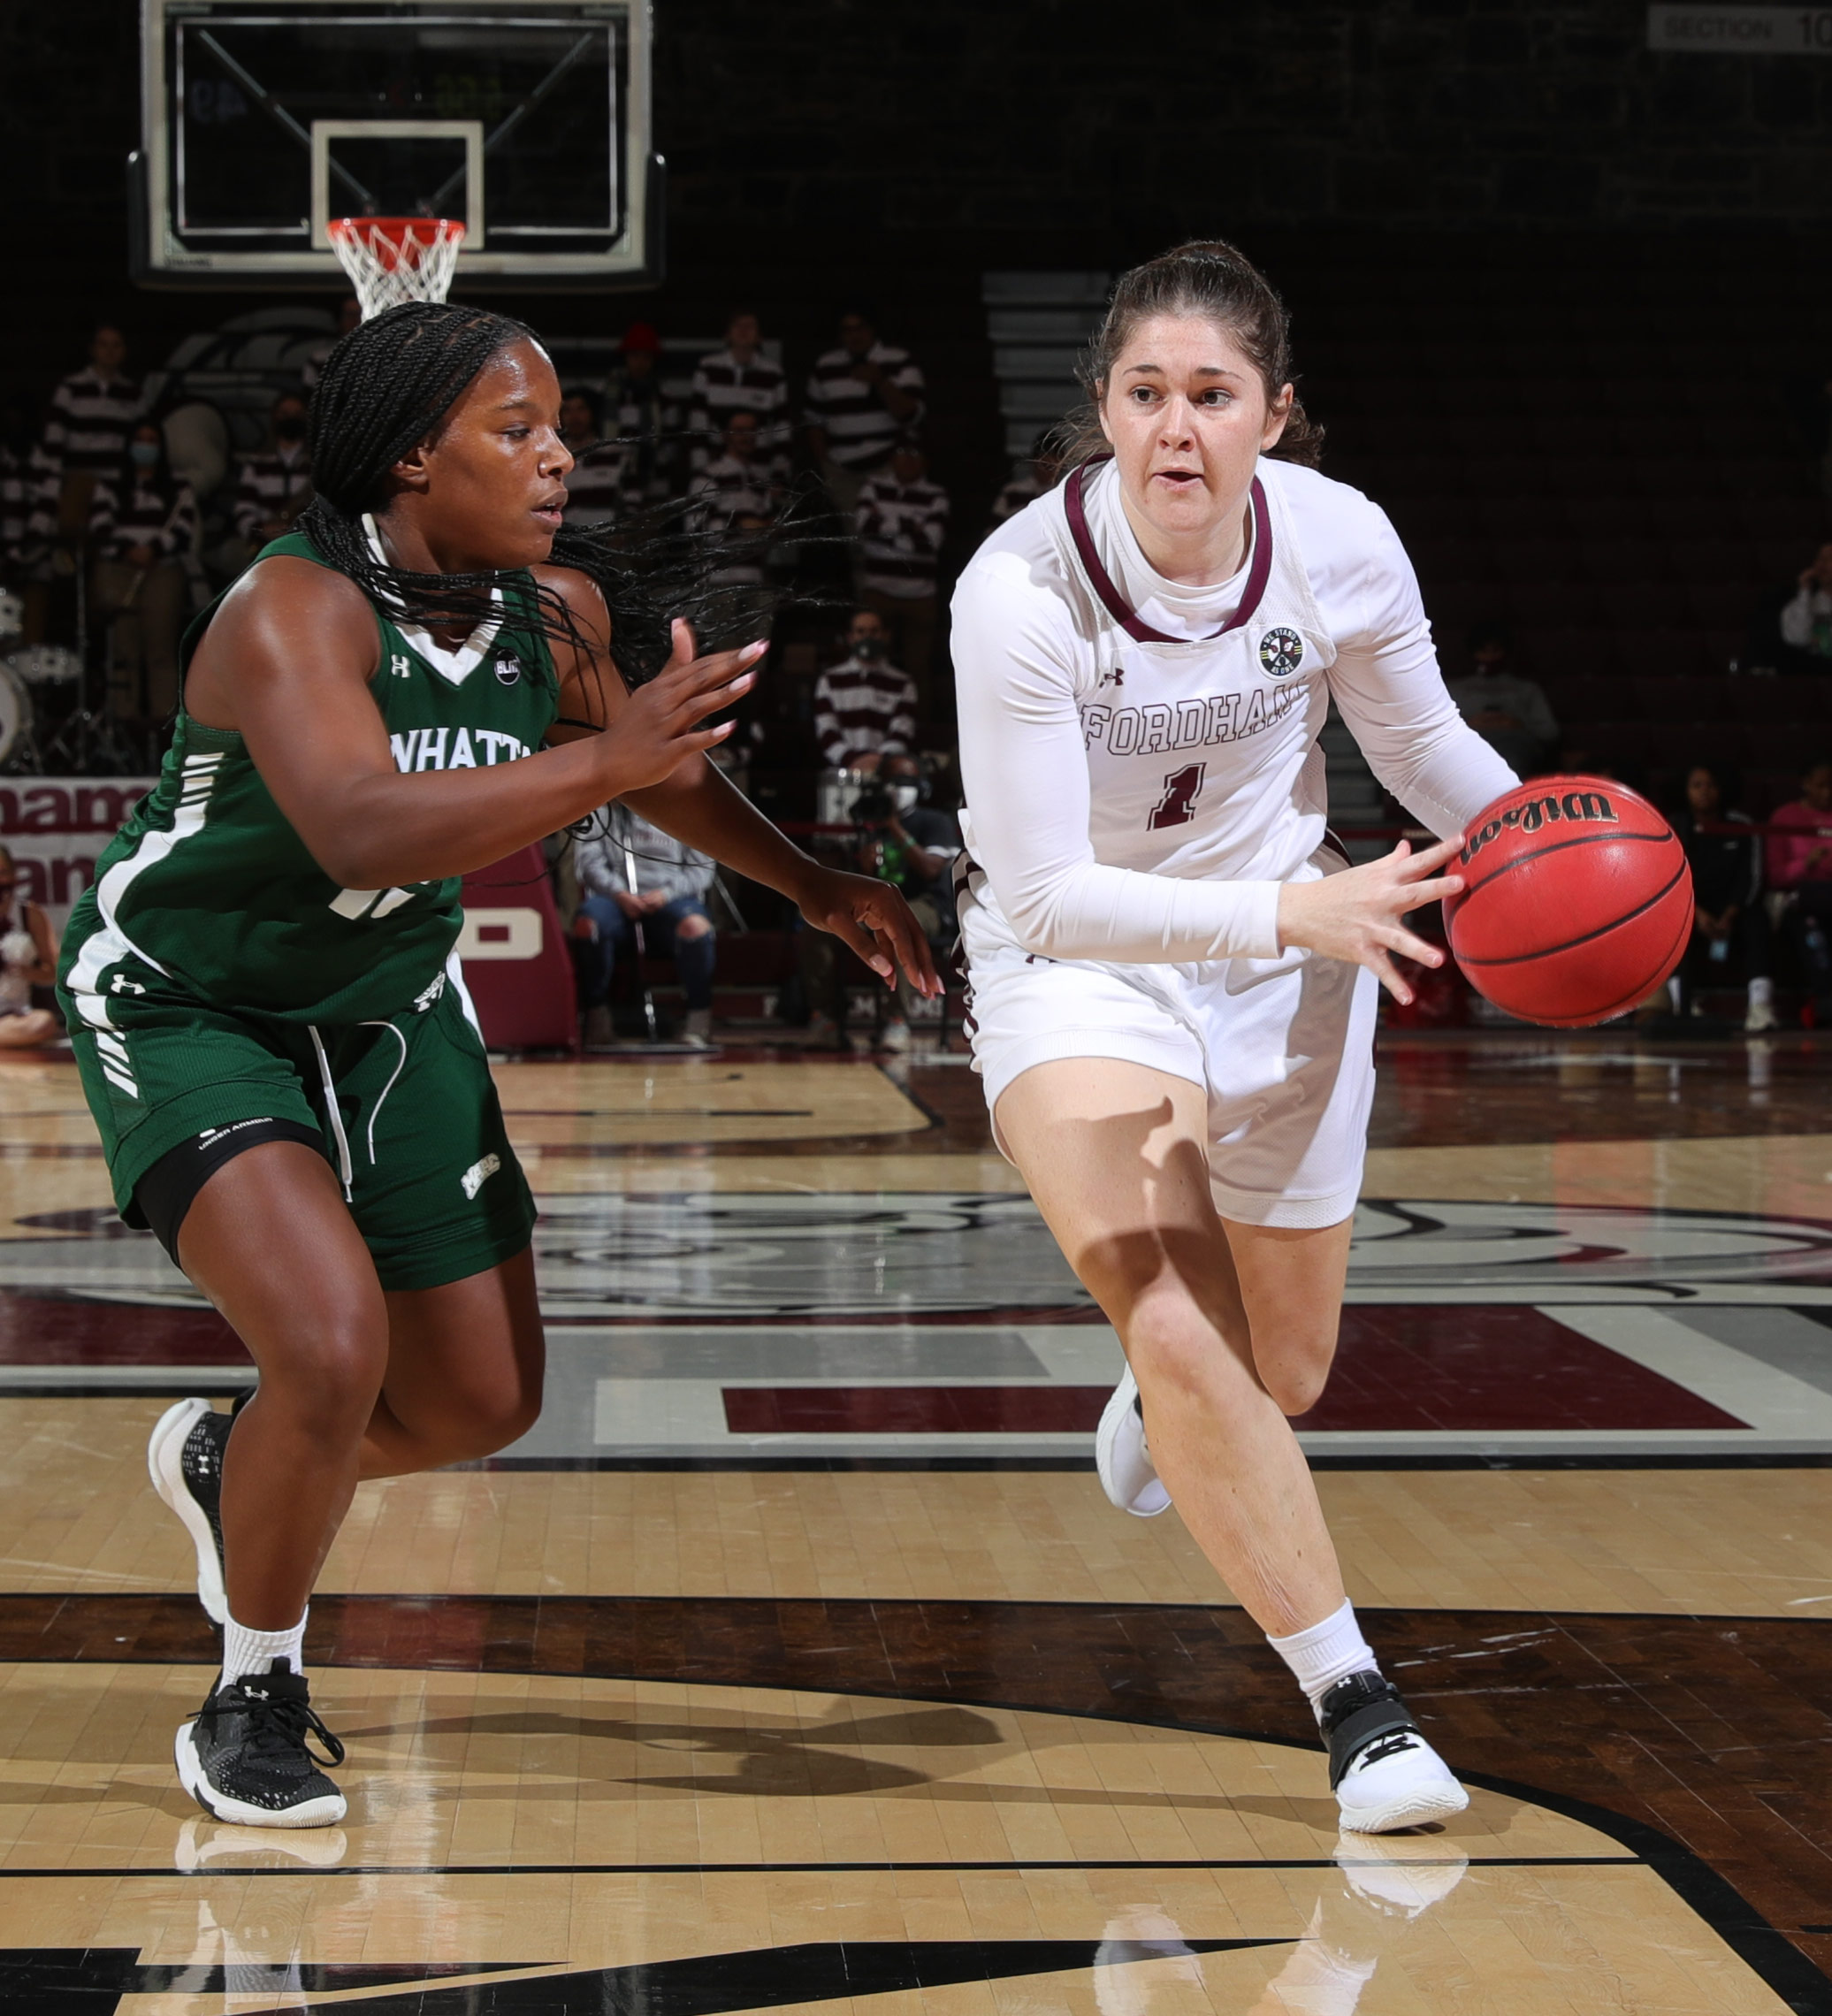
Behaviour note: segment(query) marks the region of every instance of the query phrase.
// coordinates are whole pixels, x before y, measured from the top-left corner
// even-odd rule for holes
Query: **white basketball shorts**
[[[959,909],[971,988],[967,1028],[1002,1154],[996,1110],[1002,1094],[1022,1073],[1048,1061],[1086,1057],[1111,1058],[1149,1066],[1205,1088],[1212,1192],[1219,1215],[1237,1222],[1308,1229],[1331,1226],[1352,1215],[1360,1192],[1374,1081],[1373,1050],[1378,983],[1365,968],[1294,951],[1277,960],[1232,959],[1198,964],[1125,966],[1043,958],[1018,946],[997,908],[964,891]]]

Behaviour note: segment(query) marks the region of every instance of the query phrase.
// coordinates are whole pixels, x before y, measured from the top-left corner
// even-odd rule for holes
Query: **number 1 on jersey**
[[[1207,764],[1196,762],[1165,775],[1164,795],[1149,820],[1149,829],[1156,830],[1190,822],[1195,815],[1195,806],[1202,789]]]

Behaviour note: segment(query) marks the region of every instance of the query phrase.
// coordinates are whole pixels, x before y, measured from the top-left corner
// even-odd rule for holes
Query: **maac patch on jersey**
[[[1260,639],[1258,649],[1259,660],[1264,670],[1273,677],[1285,676],[1297,670],[1301,663],[1305,649],[1303,638],[1292,629],[1281,626],[1268,630]]]

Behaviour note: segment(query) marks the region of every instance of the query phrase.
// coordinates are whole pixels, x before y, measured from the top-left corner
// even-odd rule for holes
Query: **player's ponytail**
[[[1091,342],[1080,373],[1091,404],[1072,417],[1071,466],[1109,450],[1099,424],[1097,403],[1120,355],[1140,325],[1156,316],[1193,317],[1210,321],[1233,336],[1259,372],[1269,404],[1293,378],[1288,311],[1271,283],[1242,253],[1224,241],[1191,241],[1124,273],[1114,290],[1105,317]],[[1309,418],[1294,394],[1282,436],[1268,454],[1313,467],[1319,462],[1324,430]]]
[[[359,325],[332,349],[313,396],[307,429],[315,498],[295,523],[326,561],[398,619],[424,627],[471,630],[495,613],[497,593],[553,640],[596,657],[606,640],[584,635],[564,597],[513,570],[422,573],[390,566],[373,547],[362,518],[386,506],[388,472],[418,444],[435,439],[448,414],[490,359],[516,341],[538,340],[525,323],[488,311],[452,304],[414,302],[401,304]],[[664,508],[634,527],[590,533],[565,527],[554,538],[550,563],[584,571],[602,592],[612,620],[616,666],[632,685],[654,674],[669,657],[671,618],[692,622],[704,646],[721,642],[736,628],[755,637],[767,612],[736,608],[733,591],[716,588],[711,577],[723,556],[719,538],[688,529],[683,511]]]

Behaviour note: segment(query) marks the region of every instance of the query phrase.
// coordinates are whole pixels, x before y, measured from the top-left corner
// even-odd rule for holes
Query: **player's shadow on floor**
[[[1249,1802],[1227,1794],[971,1781],[852,1752],[874,1748],[1002,1752],[1008,1755],[1034,1755],[1037,1745],[1017,1743],[989,1717],[964,1708],[941,1707],[805,1724],[787,1716],[735,1716],[679,1722],[615,1716],[569,1715],[551,1709],[503,1710],[348,1731],[348,1741],[421,1738],[429,1745],[407,1768],[461,1775],[449,1795],[470,1802],[492,1797],[485,1777],[513,1775],[516,1802],[585,1804],[623,1798],[631,1784],[704,1797],[768,1798],[833,1798],[922,1790],[927,1799],[940,1803],[1211,1813],[1245,1811]],[[646,1753],[680,1752],[709,1760],[733,1760],[737,1768],[669,1774],[582,1771],[571,1750],[546,1770],[537,1752],[542,1738],[620,1744]],[[1333,1800],[1260,1801],[1274,1817],[1334,1829]],[[531,1741],[537,1753],[518,1747],[496,1760],[469,1746],[491,1738]],[[977,1768],[992,1760],[983,1756],[964,1760],[963,1768]],[[452,1737],[464,1745],[440,1755]],[[1061,1743],[1077,1739],[1065,1728]]]

